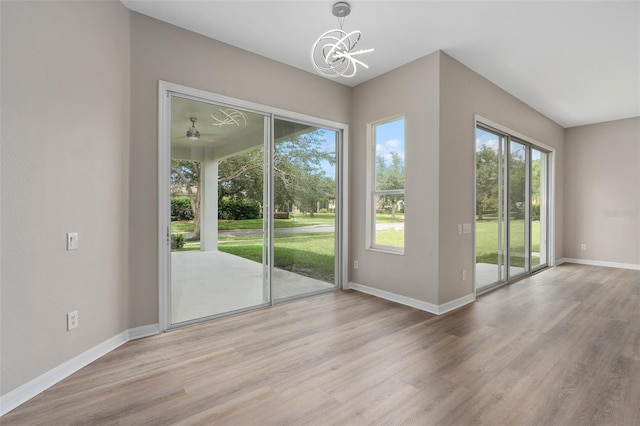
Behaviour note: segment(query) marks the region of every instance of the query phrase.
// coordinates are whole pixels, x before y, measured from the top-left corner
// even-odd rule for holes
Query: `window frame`
[[[380,252],[399,255],[404,255],[406,246],[406,240],[402,247],[385,245],[376,243],[376,204],[375,199],[381,195],[389,195],[397,194],[402,195],[404,200],[406,192],[406,162],[404,175],[405,181],[403,189],[387,190],[378,190],[376,187],[376,148],[377,144],[376,135],[376,130],[377,126],[403,120],[403,147],[406,153],[406,118],[405,114],[398,114],[368,123],[366,128],[367,150],[367,174],[366,187],[367,191],[366,216],[366,249],[372,251]],[[403,228],[404,237],[406,237],[406,229]]]

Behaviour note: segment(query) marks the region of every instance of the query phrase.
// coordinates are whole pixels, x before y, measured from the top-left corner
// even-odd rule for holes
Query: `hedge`
[[[256,219],[260,217],[261,205],[257,201],[248,199],[240,199],[224,197],[218,202],[218,218],[225,220],[235,220]]]
[[[173,197],[171,200],[171,220],[174,221],[187,220],[191,220],[194,218],[193,213],[190,202],[189,197],[185,196],[178,197]]]

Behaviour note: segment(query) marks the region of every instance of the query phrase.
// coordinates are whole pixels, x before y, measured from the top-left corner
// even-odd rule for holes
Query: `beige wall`
[[[584,260],[630,264],[640,268],[640,117],[572,128],[567,129],[565,134],[566,154],[564,163],[566,176],[565,193],[565,257]],[[580,250],[583,243],[587,245],[587,250]]]
[[[1,394],[9,391],[127,329],[129,308],[128,285],[128,203],[130,91],[129,32],[129,11],[118,2],[3,2],[1,6],[2,107],[1,164],[2,235],[1,246]],[[66,332],[66,313],[78,309],[80,327]],[[80,248],[76,251],[66,251],[66,232],[78,232]]]
[[[475,217],[474,196],[474,161],[475,139],[474,118],[476,114],[555,149],[556,168],[555,173],[555,258],[561,258],[563,251],[562,217],[563,199],[563,182],[562,163],[564,154],[563,139],[563,128],[443,52],[440,61],[440,126],[439,249],[439,304],[445,303],[473,292],[473,279],[462,281],[461,270],[473,272],[474,268],[473,234],[457,235],[457,223],[473,223]]]
[[[131,328],[158,322],[157,197],[157,107],[158,79],[262,104],[339,122],[349,123],[350,88],[326,79],[285,65],[136,13],[131,13],[132,86],[132,123],[130,160],[131,164],[130,221],[130,240]]]
[[[353,91],[350,129],[351,133],[350,160],[350,246],[351,260],[359,260],[359,270],[350,269],[350,281],[371,287],[431,303],[437,303],[438,249],[438,102],[439,98],[438,83],[439,54],[435,53],[355,87]],[[366,159],[366,127],[368,123],[395,116],[401,114],[405,116],[405,171],[406,175],[405,200],[406,204],[405,227],[405,255],[377,252],[366,249]]]

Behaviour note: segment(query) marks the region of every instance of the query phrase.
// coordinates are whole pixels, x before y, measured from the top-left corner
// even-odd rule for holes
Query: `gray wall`
[[[1,6],[2,113],[1,118],[1,197],[2,207],[1,230],[1,363],[0,392],[4,394],[128,328],[129,299],[128,290],[128,213],[130,101],[129,11],[118,2],[3,2]],[[66,332],[66,313],[78,309],[80,327],[70,332]],[[66,232],[79,232],[78,251],[66,251]]]
[[[475,140],[474,119],[477,114],[556,149],[557,164],[561,166],[563,155],[563,128],[444,53],[437,52],[354,88],[352,101],[351,192],[351,257],[359,261],[359,270],[351,270],[350,278],[353,282],[438,305],[472,294],[473,290],[474,251],[472,234],[457,235],[457,224],[474,222],[474,160]],[[366,184],[366,124],[389,116],[404,114],[406,118],[406,133],[405,138],[407,183],[405,196],[407,207],[405,220],[406,244],[404,256],[369,251],[365,248]],[[563,257],[562,211],[563,177],[561,167],[556,167],[555,222],[556,258]],[[461,270],[467,270],[467,281],[462,280]]]
[[[158,127],[157,110],[158,79],[220,94],[334,121],[348,123],[351,89],[326,79],[285,65],[142,15],[131,12],[132,90],[132,123],[130,159],[130,241],[131,328],[158,322],[157,197],[157,131]]]
[[[564,164],[566,176],[565,195],[565,257],[570,258],[594,261],[630,264],[640,268],[640,117],[578,127],[567,129],[565,135],[566,155]],[[580,250],[583,243],[587,245],[587,250]]]
[[[555,232],[554,237],[556,259],[562,258],[563,249],[562,217],[563,199],[563,182],[562,163],[564,154],[563,139],[563,128],[451,57],[442,52],[440,63],[440,122],[439,231],[439,304],[445,303],[473,292],[473,279],[461,280],[461,270],[465,268],[471,278],[474,268],[474,251],[472,234],[457,235],[457,223],[473,223],[475,218],[474,193],[475,166],[474,162],[475,142],[474,115],[479,113],[483,117],[539,142],[556,149],[555,190]]]
[[[438,303],[438,231],[439,145],[438,141],[439,71],[439,53],[436,52],[360,85],[353,90],[350,130],[352,135],[350,150],[350,247],[351,259],[359,261],[359,270],[350,269],[350,281],[371,287],[431,303]],[[405,115],[405,171],[406,175],[405,200],[406,204],[405,225],[405,255],[377,252],[366,249],[366,203],[368,195],[366,191],[367,167],[366,127],[368,123],[398,115]]]

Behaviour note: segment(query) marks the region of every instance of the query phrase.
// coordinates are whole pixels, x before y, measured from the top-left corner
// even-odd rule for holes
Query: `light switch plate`
[[[467,234],[471,233],[472,228],[470,223],[464,223],[462,226],[464,235],[465,234]]]
[[[78,249],[78,233],[67,233],[67,250],[73,250]]]

